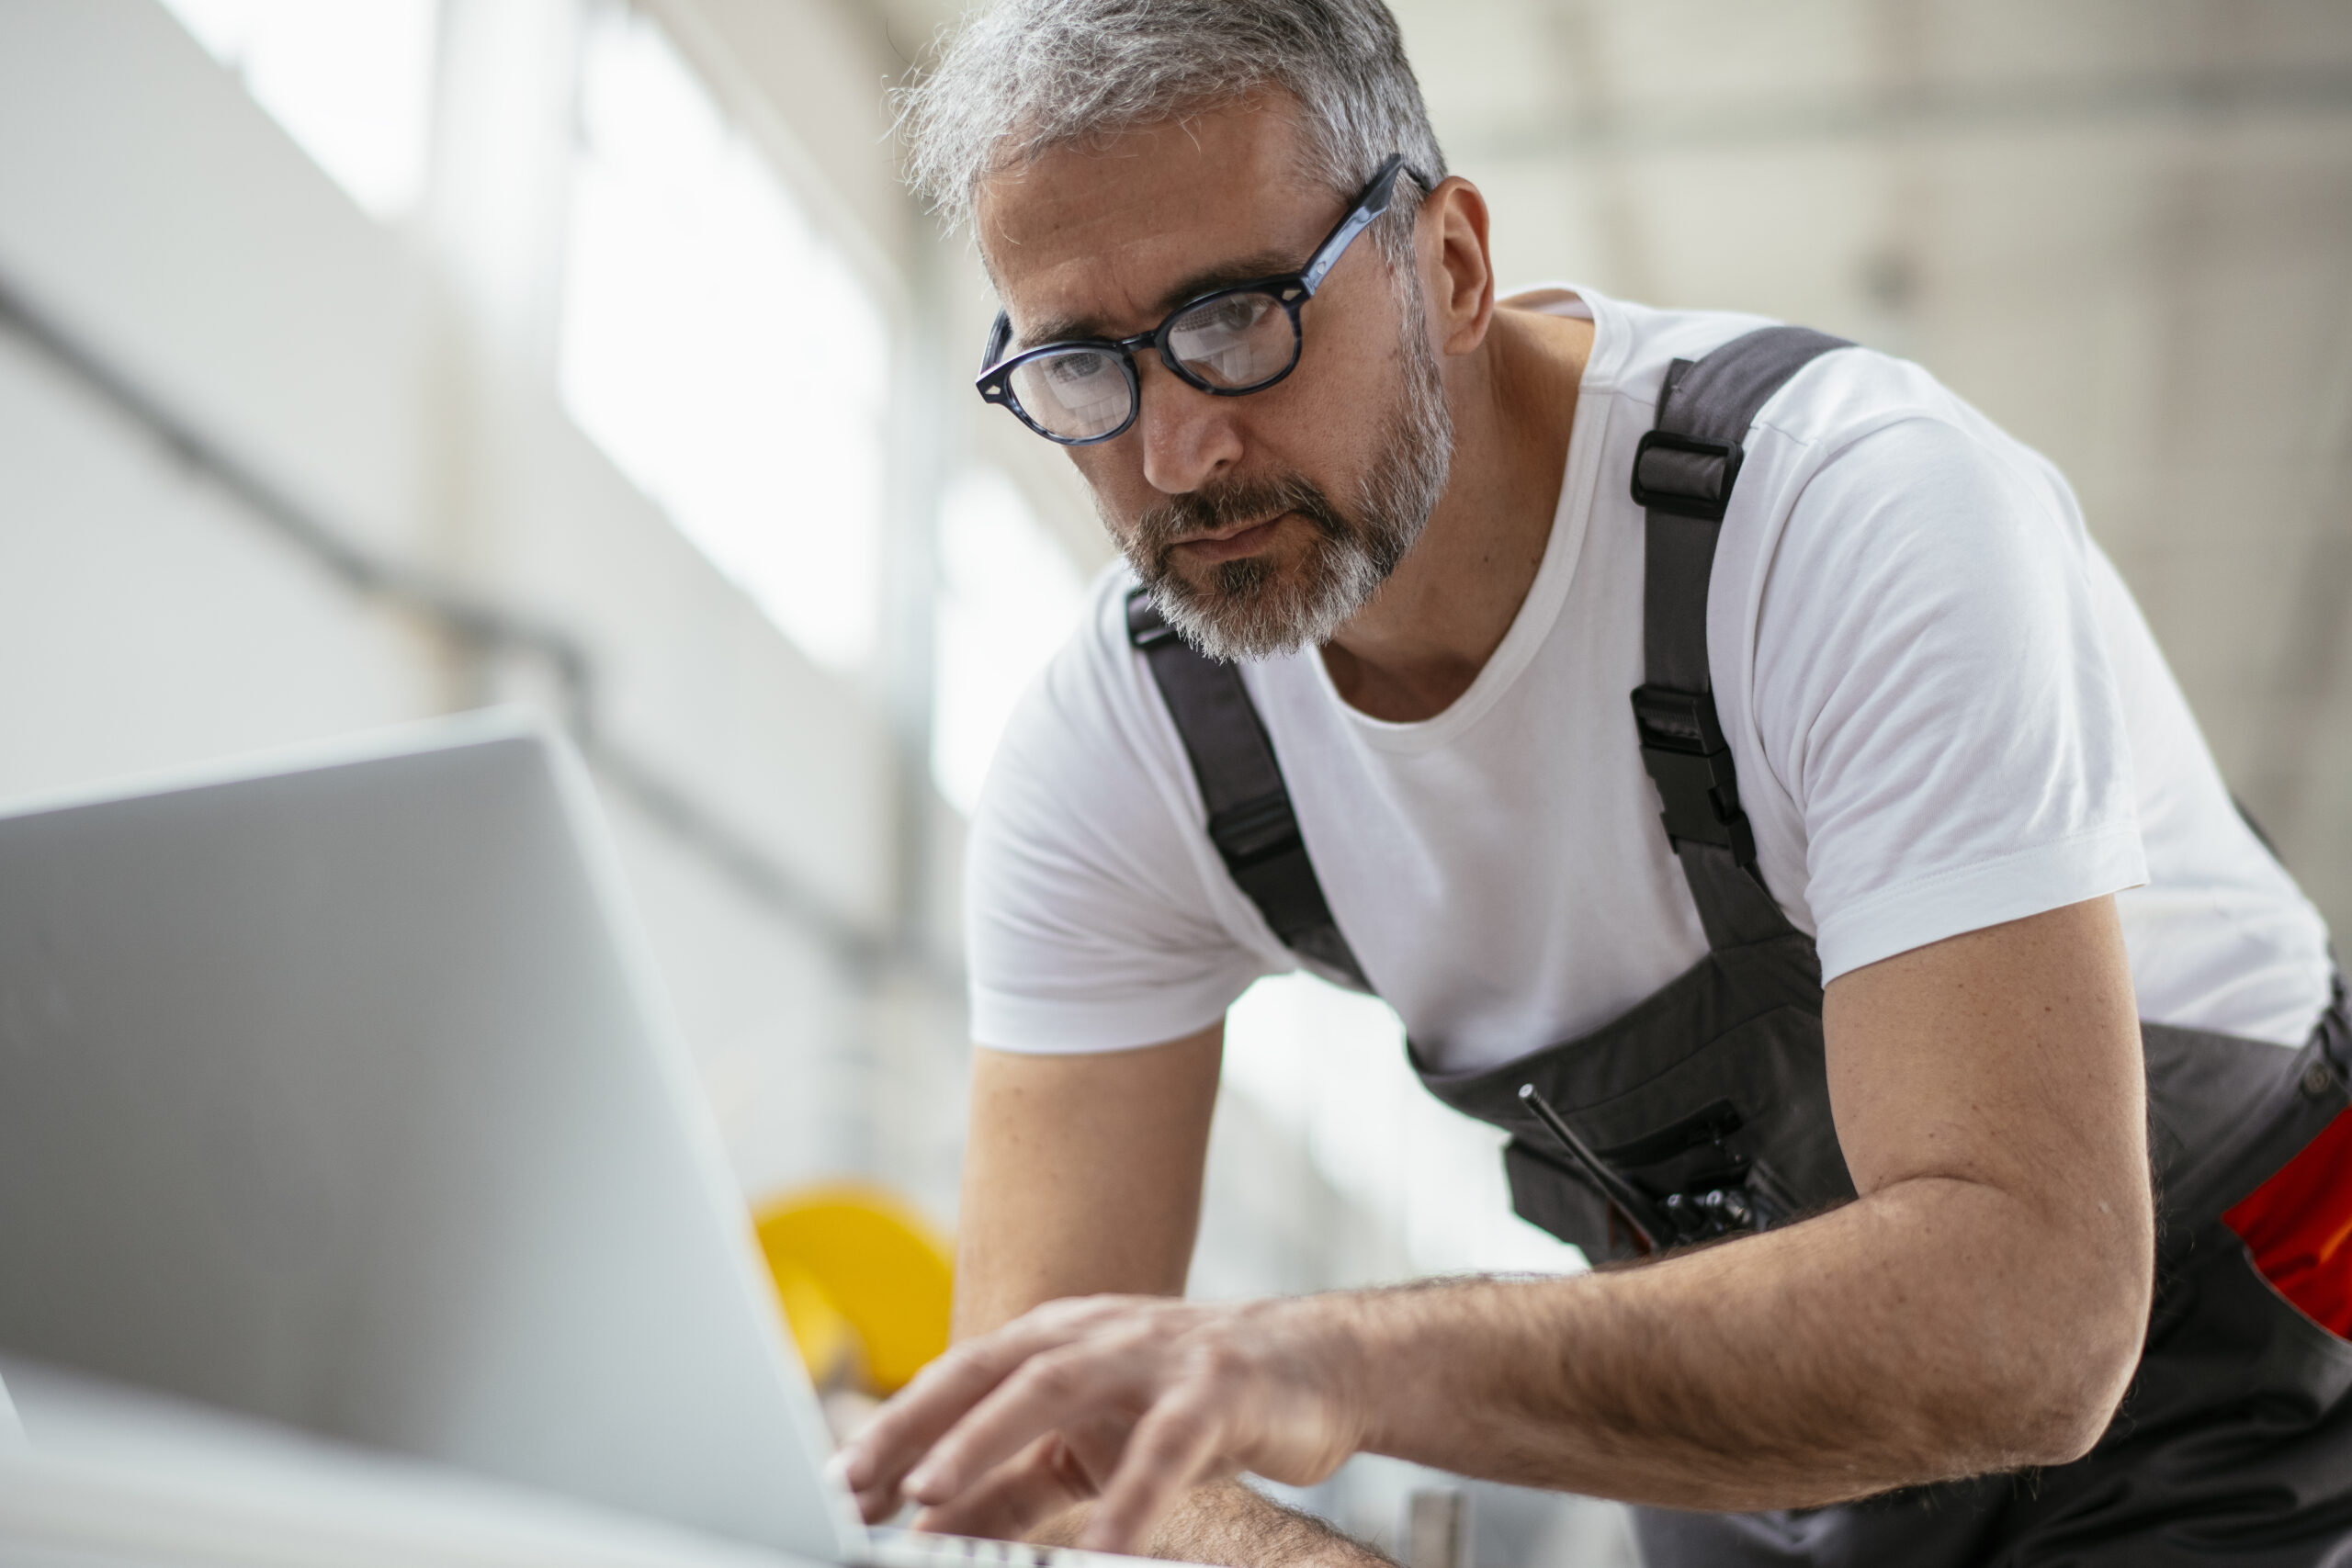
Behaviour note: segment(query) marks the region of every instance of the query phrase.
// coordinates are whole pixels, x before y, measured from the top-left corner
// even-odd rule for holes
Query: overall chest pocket
[[[1430,1090],[1450,1104],[1512,1134],[1503,1156],[1516,1213],[1597,1259],[1635,1256],[1641,1249],[1633,1231],[1556,1136],[1520,1097],[1530,1085],[1583,1144],[1649,1205],[1645,1225],[1665,1247],[1732,1231],[1763,1229],[1849,1200],[1855,1195],[1830,1115],[1818,992],[1787,964],[1770,964],[1786,982],[1770,987],[1712,956],[1611,1026],[1470,1077],[1422,1074]]]
[[[1626,1092],[1590,1101],[1575,1097],[1591,1064],[1552,1060],[1550,1052],[1519,1065],[1521,1073],[1600,1158],[1654,1202],[1672,1230],[1663,1246],[1733,1230],[1763,1229],[1849,1200],[1855,1195],[1829,1112],[1819,1016],[1809,1010],[1784,1006],[1768,1011],[1708,1042]],[[1597,1257],[1624,1258],[1638,1251],[1632,1233],[1541,1124],[1514,1125],[1505,1156],[1515,1209],[1521,1216]]]

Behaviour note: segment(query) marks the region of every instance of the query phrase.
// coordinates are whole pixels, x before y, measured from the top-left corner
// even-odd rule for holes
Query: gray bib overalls
[[[1710,688],[1705,612],[1717,536],[1753,418],[1788,379],[1839,340],[1781,326],[1750,333],[1694,363],[1676,361],[1635,459],[1632,492],[1645,510],[1645,684],[1633,694],[1637,741],[1712,950],[1698,964],[1604,1028],[1481,1073],[1438,1074],[1413,1050],[1413,1066],[1438,1099],[1511,1134],[1504,1156],[1516,1211],[1600,1262],[1793,1221],[1856,1196],[1829,1114],[1817,954],[1763,885]],[[2264,1280],[2222,1218],[2346,1111],[2352,1046],[2341,987],[2313,1038],[2301,1052],[2222,1035],[2143,1024],[2159,1218],[2158,1285],[2143,1360],[2119,1416],[2092,1454],[2064,1468],[1910,1489],[1854,1505],[1791,1513],[1717,1516],[1637,1508],[1635,1529],[1651,1568],[1690,1564],[2278,1564],[2352,1563],[2352,1345],[2301,1314]],[[1184,646],[1138,590],[1128,603],[1129,629],[1186,747],[1221,860],[1283,942],[1319,974],[1372,990],[1327,906],[1266,733],[1238,671]]]

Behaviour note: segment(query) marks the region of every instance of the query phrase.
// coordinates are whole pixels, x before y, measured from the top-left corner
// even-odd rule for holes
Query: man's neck
[[[1496,311],[1485,341],[1447,375],[1456,438],[1447,489],[1421,536],[1379,592],[1321,650],[1328,670],[1343,700],[1372,717],[1401,723],[1425,720],[1445,710],[1468,688],[1506,635],[1541,565],[1557,507],[1580,377],[1593,339],[1591,322],[1506,309]]]

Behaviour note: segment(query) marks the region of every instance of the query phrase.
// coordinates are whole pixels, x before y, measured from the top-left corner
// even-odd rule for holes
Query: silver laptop
[[[831,1444],[778,1314],[691,1066],[668,1020],[584,771],[561,739],[514,714],[470,716],[258,763],[0,811],[0,1352],[836,1563],[1074,1556],[867,1529],[822,1467]]]

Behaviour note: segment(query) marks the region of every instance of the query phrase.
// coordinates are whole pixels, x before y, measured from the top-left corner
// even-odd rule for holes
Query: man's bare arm
[[[1555,1281],[1477,1281],[1227,1306],[1128,1299],[1056,1303],[944,1359],[885,1415],[848,1460],[853,1478],[872,1499],[906,1490],[945,1507],[1001,1475],[1040,1433],[1057,1433],[1103,1493],[1081,1543],[1109,1549],[1140,1538],[1183,1487],[1240,1469],[1309,1483],[1360,1448],[1501,1479],[1687,1507],[1734,1508],[1820,1505],[1942,1477],[2071,1460],[2102,1431],[2135,1365],[2152,1287],[2153,1221],[2146,1165],[2143,1068],[2130,976],[2111,900],[2102,898],[1938,943],[1842,977],[1830,987],[1826,1013],[1832,1104],[1859,1201],[1805,1223],[1636,1268]]]
[[[1143,1049],[1080,1055],[1030,1055],[976,1048],[958,1231],[955,1330],[958,1340],[987,1332],[1050,1299],[1109,1292],[1181,1296],[1197,1232],[1203,1167],[1221,1067],[1222,1025],[1182,1039]]]
[[[1196,1236],[1204,1161],[1221,1066],[1222,1025],[1159,1046],[1104,1054],[1038,1055],[976,1049],[956,1270],[956,1336],[959,1341],[989,1332],[1049,1300],[1107,1293],[1181,1297]],[[1198,1487],[1161,1520],[1145,1545],[1152,1554],[1200,1562],[1255,1565],[1274,1562],[1363,1568],[1381,1561],[1313,1520],[1274,1505],[1235,1481]],[[939,1529],[1068,1543],[1084,1528],[1091,1486],[1076,1477],[1061,1512],[1048,1518],[1025,1488],[1018,1497],[986,1493],[922,1522]],[[1059,1479],[1047,1452],[1035,1473]]]

